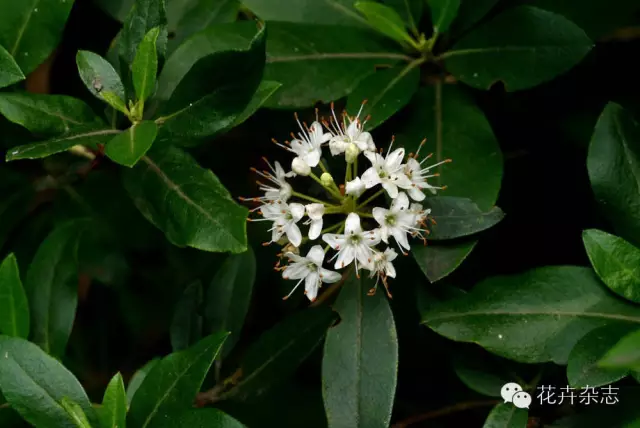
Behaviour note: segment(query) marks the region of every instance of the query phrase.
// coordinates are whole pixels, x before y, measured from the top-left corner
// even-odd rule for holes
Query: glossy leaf
[[[79,220],[65,223],[52,231],[40,245],[28,269],[25,282],[25,286],[30,307],[31,319],[32,341],[37,344],[47,353],[57,356],[62,356],[74,323],[78,296],[78,259],[77,253],[80,236],[91,223],[86,220]]]
[[[173,414],[168,418],[158,423],[158,428],[180,428],[184,427],[195,428],[246,428],[243,424],[219,409],[208,408],[202,409],[195,409]]]
[[[283,85],[279,82],[267,81],[262,81],[253,96],[251,100],[242,113],[237,116],[232,126],[230,127],[234,127],[238,126],[248,119],[265,104],[270,97]]]
[[[155,122],[151,121],[142,121],[132,126],[127,130],[119,134],[109,141],[106,146],[105,153],[111,160],[127,167],[133,167],[147,152],[151,147],[156,138],[158,128]]]
[[[78,428],[92,428],[87,418],[82,409],[78,404],[66,397],[63,397],[60,404],[67,413],[70,418],[74,424]]]
[[[17,261],[15,256],[12,252],[4,260],[0,266],[0,334],[27,339],[29,333],[30,321],[29,307],[26,295],[20,277]]]
[[[142,40],[137,48],[136,54],[132,66],[132,73],[133,83],[138,101],[144,101],[152,95],[156,86],[156,79],[158,68],[158,58],[156,46],[158,37],[161,29],[157,26],[149,31]]]
[[[87,88],[93,95],[109,104],[115,109],[120,111],[126,114],[127,109],[125,103],[126,96],[124,86],[117,72],[109,62],[100,56],[92,52],[80,50],[77,54],[76,61],[81,79]]]
[[[484,395],[491,397],[501,397],[501,387],[510,381],[510,377],[507,372],[504,366],[500,366],[489,364],[488,360],[482,355],[462,353],[456,353],[452,361],[453,368],[460,381],[472,390]]]
[[[158,40],[159,53],[163,53],[166,46],[167,39],[165,2],[154,0],[135,0],[133,7],[127,16],[122,29],[117,38],[117,50],[119,57],[123,59],[126,64],[132,64],[134,60],[137,48],[147,33],[154,28],[159,27],[161,28]]]
[[[72,97],[60,95],[45,95],[15,92],[17,93],[0,93],[0,113],[10,121],[24,127],[33,133],[40,134],[60,134],[68,132],[73,129],[90,125],[100,125],[102,122],[88,105],[82,101]]]
[[[267,47],[267,65],[265,71],[265,79],[281,82],[283,86],[267,103],[268,107],[287,108],[312,106],[317,102],[330,102],[349,94],[361,80],[374,72],[377,66],[392,65],[402,61],[410,61],[411,58],[400,52],[394,43],[377,36],[369,31],[353,28],[274,22],[269,24]]]
[[[470,239],[463,242],[456,242],[452,243],[442,242],[433,245],[429,244],[426,246],[417,243],[413,245],[411,251],[420,268],[429,281],[433,283],[445,278],[459,267],[469,255],[477,243],[477,239]]]
[[[371,26],[386,36],[403,44],[412,44],[413,40],[406,30],[402,17],[392,8],[380,3],[369,1],[360,1],[355,4],[356,9],[364,15]]]
[[[26,79],[22,71],[9,52],[4,49],[0,43],[0,88],[8,86]]]
[[[353,7],[355,0],[335,0],[329,1],[303,0],[297,1],[294,8],[289,0],[244,0],[243,3],[261,19],[267,21],[291,22],[305,24],[324,24],[336,26],[362,26],[367,25],[365,21],[357,12]]]
[[[70,0],[35,0],[28,2],[15,2],[11,0],[0,0],[0,10],[2,10],[2,18],[0,22],[0,45],[4,46],[17,63],[24,74],[28,75],[47,59],[60,42],[66,22],[74,2]]]
[[[636,330],[636,331],[627,335],[617,342],[603,357],[599,362],[598,366],[611,369],[628,369],[636,372],[640,372],[640,330]],[[636,373],[636,378],[638,377]]]
[[[294,373],[300,364],[307,358],[323,339],[329,327],[335,320],[335,315],[327,306],[313,308],[308,308],[286,318],[278,324],[260,336],[247,350],[241,362],[241,367],[242,376],[237,384],[224,397],[242,400],[262,394],[270,387],[284,380]]]
[[[189,349],[171,354],[163,359],[153,367],[142,383],[133,397],[126,425],[144,428],[155,425],[156,421],[159,423],[173,414],[191,407],[206,375],[221,347],[226,337],[226,333],[217,333],[205,338]]]
[[[565,364],[571,350],[580,338],[593,329],[605,325],[638,326],[640,322],[640,308],[624,303],[610,294],[601,284],[591,269],[571,266],[549,266],[528,271],[518,275],[491,277],[478,284],[464,297],[439,305],[423,315],[423,322],[436,332],[453,340],[476,343],[493,353],[519,362],[532,363],[552,361],[558,364]]]
[[[501,403],[494,407],[485,421],[483,428],[527,428],[528,424],[528,410],[518,408],[511,403]]]
[[[110,381],[105,391],[101,407],[98,412],[101,428],[122,428],[126,427],[127,399],[123,379],[121,374],[117,373]]]
[[[188,246],[206,251],[223,252],[227,251],[238,253],[247,249],[246,228],[247,209],[237,204],[216,176],[209,170],[200,167],[190,155],[178,148],[168,147],[166,149],[154,150],[147,155],[131,170],[126,171],[124,175],[124,185],[138,209],[150,222],[164,232],[169,241],[178,246]]]
[[[329,427],[389,427],[397,380],[398,352],[398,343],[394,320],[386,295],[380,290],[373,296],[366,295],[374,282],[356,278],[354,274],[343,286],[334,306],[341,319],[340,323],[329,329],[325,344],[322,365],[323,395]]]
[[[428,0],[428,4],[431,11],[433,31],[437,34],[446,32],[456,16],[460,5],[460,0]]]
[[[153,368],[160,360],[159,358],[154,358],[147,363],[142,367],[136,371],[130,380],[127,386],[127,404],[130,405],[133,397],[144,380],[148,374]]]
[[[420,21],[426,4],[424,0],[382,0],[383,3],[391,7],[400,15],[407,26],[409,28],[417,31],[417,26]]]
[[[174,311],[170,328],[170,336],[172,348],[174,352],[183,350],[188,348],[201,339],[203,328],[201,309],[203,301],[203,289],[200,281],[197,281],[186,287],[180,299],[176,304]],[[224,329],[212,329],[211,332],[220,331],[228,331]]]
[[[346,110],[354,116],[359,110],[364,100],[368,101],[362,108],[361,118],[371,115],[364,128],[370,131],[380,125],[408,104],[418,87],[420,74],[417,61],[407,65],[399,66],[376,72],[363,79],[349,95],[347,101]]]
[[[605,385],[616,382],[624,377],[628,374],[628,370],[624,369],[607,369],[598,367],[597,363],[623,336],[633,330],[634,326],[625,328],[618,325],[605,325],[605,326],[592,330],[579,340],[570,352],[567,367],[567,378],[571,387],[576,388],[596,387]]]
[[[256,276],[256,261],[253,251],[250,246],[247,252],[229,256],[216,273],[207,289],[206,294],[204,311],[205,319],[205,327],[207,332],[220,331],[229,331],[230,335],[225,344],[221,353],[223,359],[233,347],[239,338],[247,311],[251,300],[252,291]]]
[[[468,34],[449,51],[442,55],[448,71],[464,83],[478,89],[488,89],[497,82],[502,82],[508,92],[530,88],[550,80],[574,67],[591,50],[593,43],[583,31],[573,23],[560,15],[530,6],[519,6],[506,11]]]
[[[452,30],[455,34],[459,34],[471,28],[486,16],[496,5],[501,0],[460,0],[460,6],[452,26]]]
[[[100,144],[104,144],[122,131],[111,129],[100,129],[93,125],[88,127],[78,128],[73,130],[61,136],[46,141],[19,146],[11,149],[6,154],[6,162],[23,159],[35,159],[47,157],[62,152],[66,151],[77,145],[85,145],[94,146]]]
[[[90,420],[95,420],[94,411],[86,394],[78,380],[65,367],[34,344],[23,339],[0,336],[0,387],[7,401],[26,421],[35,426],[50,427],[77,428],[70,417],[61,405],[62,398],[67,397],[79,405]]]
[[[640,126],[633,118],[632,114],[616,104],[608,103],[597,122],[590,144],[587,162],[587,166],[592,188],[596,198],[602,210],[613,224],[616,230],[617,234],[639,247],[640,244],[640,178]]]
[[[500,208],[494,206],[489,212],[483,212],[471,199],[445,196],[438,196],[425,199],[423,206],[427,209],[432,209],[430,214],[437,223],[430,226],[430,233],[427,238],[435,241],[453,239],[470,235],[486,230],[494,226],[504,218],[504,214]]]

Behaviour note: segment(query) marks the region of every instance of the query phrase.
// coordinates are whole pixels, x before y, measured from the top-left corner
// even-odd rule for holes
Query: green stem
[[[342,227],[343,227],[344,223],[339,223],[332,226],[326,228],[321,231],[321,235],[325,233],[328,233],[336,230]]]
[[[299,198],[304,199],[308,201],[322,204],[327,207],[337,208],[341,208],[339,206],[331,204],[331,203],[303,194],[293,191],[291,196],[295,196]]]
[[[375,217],[370,213],[368,213],[357,211],[356,211],[356,215],[357,214],[362,217],[373,218]]]
[[[356,207],[356,211],[359,210],[377,198],[384,193],[384,189],[381,189]]]

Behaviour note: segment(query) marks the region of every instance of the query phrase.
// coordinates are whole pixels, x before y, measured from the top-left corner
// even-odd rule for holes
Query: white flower
[[[359,117],[365,104],[363,102],[358,113],[355,117],[350,117],[344,112],[342,116],[342,120],[338,120],[334,110],[334,106],[332,102],[331,106],[332,116],[330,124],[325,123],[325,125],[330,131],[332,135],[329,143],[330,151],[334,156],[345,152],[349,148],[352,143],[360,151],[375,151],[376,149],[371,133],[362,131],[367,120],[361,121]]]
[[[306,257],[303,257],[290,252],[284,254],[293,262],[285,268],[283,272],[283,278],[286,279],[300,280],[290,293],[284,299],[288,298],[303,281],[305,282],[305,294],[310,301],[314,301],[317,295],[318,290],[322,282],[327,283],[334,283],[341,279],[341,275],[335,272],[322,268],[322,264],[324,259],[324,251],[320,245],[315,245],[309,251]]]
[[[356,177],[354,180],[347,182],[345,192],[348,195],[352,195],[357,198],[361,196],[366,190],[366,188],[364,184],[360,178]]]
[[[301,244],[302,238],[301,232],[296,223],[304,216],[305,209],[303,205],[298,203],[294,203],[288,204],[284,202],[276,202],[261,206],[260,211],[265,219],[274,222],[273,226],[270,230],[272,234],[271,242],[277,242],[285,233],[290,243],[297,247]]]
[[[426,141],[425,139],[421,143],[415,156],[410,158],[409,159],[404,167],[404,173],[409,178],[410,182],[409,186],[400,186],[407,190],[410,196],[413,200],[420,201],[424,200],[425,196],[423,192],[424,189],[429,189],[433,195],[438,189],[442,190],[447,187],[441,187],[430,185],[427,181],[427,179],[439,176],[439,173],[431,174],[429,175],[430,170],[445,163],[451,162],[451,159],[446,159],[433,165],[423,168],[422,163],[431,158],[433,154],[427,156],[421,161],[419,162],[415,159],[418,157],[420,150]]]
[[[398,196],[398,187],[406,188],[411,186],[411,182],[408,177],[404,174],[402,162],[405,152],[402,147],[391,152],[388,151],[385,158],[380,153],[369,152],[365,152],[365,155],[373,165],[363,173],[362,179],[367,189],[371,188],[380,183],[392,199]]]
[[[286,182],[285,178],[291,176],[291,173],[286,173],[279,163],[280,162],[275,161],[275,168],[265,159],[271,171],[260,171],[255,168],[252,168],[253,171],[270,182],[266,184],[259,181],[257,182],[261,191],[265,191],[265,195],[261,197],[252,199],[265,202],[267,203],[279,201],[286,202],[292,195],[292,186]]]
[[[310,127],[301,124],[296,113],[295,117],[301,130],[298,134],[298,138],[294,138],[291,142],[290,147],[291,145],[290,151],[294,152],[302,162],[303,161],[310,167],[314,167],[318,165],[321,157],[321,146],[331,138],[331,133],[324,133],[322,126],[317,120],[312,123]]]
[[[397,257],[397,253],[391,248],[387,248],[383,253],[379,252],[374,255],[374,262],[373,260],[374,267],[371,272],[370,277],[377,276],[376,282],[373,288],[369,290],[369,295],[375,294],[379,280],[382,279],[387,294],[390,298],[392,297],[388,289],[388,285],[386,281],[387,277],[395,278],[396,274],[396,270],[392,263]]]
[[[324,215],[325,207],[323,204],[317,203],[313,203],[305,206],[306,210],[309,220],[304,224],[310,224],[309,235],[308,235],[310,240],[314,240],[318,238],[321,232],[323,224],[322,216]]]
[[[293,159],[292,164],[292,170],[297,174],[303,176],[307,176],[311,173],[311,168],[301,157],[297,157]]]
[[[365,232],[362,231],[360,217],[355,213],[350,213],[347,217],[345,224],[345,234],[323,234],[322,239],[332,248],[339,252],[333,257],[337,259],[334,267],[337,269],[343,268],[355,260],[356,273],[358,276],[358,261],[364,269],[370,270],[373,268],[372,261],[372,257],[375,250],[371,248],[380,242],[379,230],[377,229]]]
[[[388,243],[389,236],[393,236],[400,248],[410,250],[410,246],[407,237],[407,233],[413,233],[417,213],[413,213],[408,210],[409,206],[409,200],[405,192],[400,192],[397,197],[392,203],[390,209],[386,209],[381,207],[374,207],[372,211],[373,216],[380,225],[380,234],[383,242]]]
[[[423,235],[427,235],[431,232],[427,228],[427,222],[428,218],[434,225],[436,221],[427,216],[431,213],[431,209],[424,210],[422,205],[418,203],[412,203],[408,211],[412,218],[411,223],[412,236],[417,236],[422,240],[426,246],[426,237]]]

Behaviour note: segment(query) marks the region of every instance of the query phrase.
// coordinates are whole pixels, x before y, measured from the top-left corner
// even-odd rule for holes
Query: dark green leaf
[[[47,157],[70,149],[74,146],[79,145],[87,145],[92,146],[100,144],[105,144],[115,135],[122,132],[114,129],[97,129],[96,126],[90,126],[75,129],[62,136],[46,141],[19,146],[11,149],[6,154],[6,162],[23,159],[35,159]]]
[[[0,88],[5,87],[26,79],[20,68],[13,58],[9,52],[7,52],[0,44]]]
[[[10,0],[0,0],[0,10],[2,10],[2,19],[0,19],[0,45],[4,46],[15,60],[26,76],[29,74],[45,61],[59,44],[68,17],[74,2],[70,0],[39,0],[14,2]]]
[[[591,229],[583,232],[583,239],[588,255],[596,273],[611,290],[623,297],[636,303],[640,303],[640,250],[623,239],[596,229]]]
[[[32,340],[46,352],[55,356],[63,356],[64,352],[74,322],[78,295],[78,269],[77,252],[80,236],[91,223],[86,220],[79,220],[66,223],[54,229],[40,245],[27,272],[25,286],[31,311],[31,318]]]
[[[262,81],[253,96],[251,100],[243,112],[237,116],[232,126],[235,127],[241,124],[254,114],[282,85],[282,83],[270,81]]]
[[[560,15],[530,6],[520,6],[508,10],[470,33],[455,45],[452,50],[442,55],[447,68],[456,78],[473,87],[480,89],[488,89],[497,82],[502,82],[508,92],[530,88],[548,81],[572,68],[591,50],[593,43],[583,31],[573,23]]]
[[[125,103],[125,93],[124,86],[117,72],[109,62],[100,56],[92,52],[80,50],[76,56],[76,61],[81,79],[89,91],[98,98],[106,102],[114,108],[126,114],[127,109]]]
[[[461,0],[459,9],[456,17],[453,23],[452,29],[457,35],[467,30],[472,27],[486,15],[491,11],[491,9],[501,0]]]
[[[128,167],[133,167],[147,152],[152,146],[158,132],[158,128],[155,122],[151,121],[142,121],[132,126],[127,130],[117,135],[107,143],[105,151],[106,155],[115,162]]]
[[[178,148],[168,147],[161,150],[154,150],[146,156],[131,170],[127,170],[124,175],[124,185],[133,201],[140,211],[148,220],[165,233],[169,241],[178,246],[188,246],[206,251],[223,252],[227,251],[239,253],[247,250],[246,227],[247,209],[237,204],[212,171],[200,167],[190,155]]]
[[[457,269],[471,252],[477,243],[477,240],[470,240],[460,243],[438,243],[434,245],[429,244],[426,246],[419,244],[412,245],[412,253],[420,268],[430,282],[433,283],[443,279]]]
[[[373,73],[377,66],[393,65],[401,61],[411,61],[411,58],[400,52],[392,42],[380,38],[368,31],[353,28],[316,25],[307,25],[292,23],[273,22],[269,24],[267,47],[267,66],[265,70],[265,79],[281,82],[283,86],[267,103],[268,107],[288,108],[313,106],[317,101],[326,102],[336,100],[350,93],[362,79]]]
[[[506,374],[503,366],[497,367],[488,363],[486,358],[479,359],[477,354],[469,355],[465,353],[455,354],[453,361],[453,369],[460,380],[469,388],[481,394],[491,397],[501,397],[501,389],[504,384],[510,382],[510,376]]]
[[[156,80],[158,69],[158,59],[156,46],[160,31],[159,26],[152,29],[147,33],[138,46],[132,66],[132,77],[135,90],[138,101],[144,101],[152,95],[156,86]]]
[[[392,39],[403,44],[415,45],[415,42],[406,30],[402,17],[392,8],[380,3],[369,1],[356,2],[355,7],[364,15],[371,26],[383,34]]]
[[[230,335],[225,344],[221,353],[223,359],[233,347],[239,338],[249,306],[256,275],[256,261],[253,251],[250,246],[248,251],[237,255],[230,255],[216,273],[207,290],[204,313],[205,317],[205,327],[207,332],[218,331],[229,331]]]
[[[605,325],[605,326],[592,330],[579,340],[571,351],[569,355],[567,367],[567,378],[571,387],[576,388],[596,387],[605,385],[616,382],[624,377],[628,374],[628,370],[624,369],[605,369],[597,366],[598,361],[626,334],[633,330],[633,326],[622,327],[618,325]]]
[[[60,95],[44,95],[25,93],[0,93],[0,113],[12,122],[24,127],[33,133],[42,134],[60,134],[68,132],[72,129],[89,125],[102,125],[102,120],[97,117],[91,108],[81,100],[72,97]]]
[[[600,367],[614,369],[628,369],[636,372],[640,371],[640,329],[634,332],[629,334],[616,343],[603,357],[598,364]]]
[[[92,428],[88,420],[81,407],[76,403],[72,400],[66,397],[63,397],[60,404],[67,413],[74,425],[78,428]]]
[[[373,283],[353,275],[345,282],[333,308],[339,313],[341,320],[337,325],[329,329],[325,344],[322,365],[323,394],[329,427],[335,428],[342,427],[389,427],[397,382],[398,350],[397,335],[394,320],[386,295],[379,291],[373,296],[366,295]]]
[[[52,357],[46,354],[36,345],[19,338],[0,336],[0,388],[6,399],[11,405],[26,421],[37,427],[48,427],[77,428],[60,403],[65,396],[79,404],[91,421],[95,420],[94,411],[88,398],[80,383],[65,367]]]
[[[605,108],[596,125],[590,144],[587,165],[589,176],[594,193],[604,212],[612,222],[618,234],[636,245],[640,245],[640,187],[640,125],[634,121],[632,114],[616,104],[610,102]]]
[[[119,56],[123,59],[126,64],[132,64],[135,56],[136,50],[146,34],[152,29],[159,26],[161,29],[158,39],[158,44],[159,52],[163,53],[166,46],[167,39],[165,2],[156,0],[135,0],[134,4],[123,25],[123,27],[117,38],[117,49]]]
[[[132,8],[135,0],[94,0],[94,3],[98,5],[101,9],[115,19],[121,22],[124,22]]]
[[[484,423],[483,428],[526,428],[528,423],[528,410],[518,408],[510,403],[501,403],[494,407]]]
[[[233,397],[241,400],[264,393],[268,388],[288,378],[319,344],[325,335],[329,326],[335,321],[335,314],[326,306],[314,308],[308,308],[288,317],[262,335],[246,352],[241,364],[242,376],[236,386],[227,393],[226,397]]]
[[[126,428],[127,399],[123,379],[120,373],[117,373],[110,381],[105,391],[101,407],[98,412],[101,428]]]
[[[428,4],[430,8],[434,33],[437,34],[446,32],[456,16],[460,5],[460,0],[428,0]]]
[[[151,360],[141,368],[134,373],[128,384],[127,389],[127,404],[130,405],[133,397],[148,374],[153,368],[160,360],[159,358],[155,358]]]
[[[257,16],[266,21],[275,21],[292,22],[304,24],[324,24],[336,26],[362,26],[367,25],[365,21],[357,12],[353,7],[355,0],[332,0],[328,1],[306,0],[298,0],[294,5],[288,0],[244,0],[243,4],[253,11]]]
[[[365,129],[370,131],[384,122],[408,104],[418,87],[420,74],[418,62],[413,62],[407,65],[394,67],[389,69],[376,72],[363,79],[347,98],[346,109],[353,114],[359,111],[362,101],[368,100],[362,109],[362,117],[372,116],[365,124]]]
[[[159,422],[158,428],[181,428],[185,427],[194,428],[244,428],[245,426],[232,417],[220,410],[211,408],[204,408],[206,409],[189,410],[179,413],[173,414],[167,419]]]
[[[203,289],[200,281],[196,281],[185,288],[183,294],[177,303],[174,310],[170,331],[170,336],[172,348],[174,352],[183,350],[188,348],[199,341],[202,336],[203,327],[202,318],[200,311],[203,301]],[[209,332],[224,331],[228,331],[225,329],[213,329]]]
[[[395,9],[397,13],[401,16],[407,27],[417,32],[417,27],[422,16],[425,3],[424,0],[384,0],[381,2]]]
[[[28,301],[20,277],[17,261],[15,256],[12,252],[4,260],[0,266],[0,334],[27,339],[29,332],[30,322]]]
[[[612,324],[640,326],[640,308],[622,302],[607,292],[591,269],[571,266],[550,266],[533,270],[517,275],[492,277],[475,286],[472,291],[461,298],[441,304],[423,315],[423,322],[438,333],[455,341],[474,342],[494,353],[516,361],[531,363],[551,361],[564,365],[572,348],[583,335],[597,327]]]
[[[483,231],[492,227],[503,219],[504,214],[500,208],[494,206],[489,212],[483,212],[471,199],[445,196],[438,196],[425,199],[424,204],[425,208],[432,210],[430,214],[437,223],[430,226],[430,233],[427,237],[432,240],[445,240],[457,238],[474,234]]]
[[[2,247],[13,233],[22,220],[26,218],[30,210],[33,199],[36,193],[34,187],[29,178],[20,174],[16,174],[11,170],[3,167],[0,171],[0,191],[4,196],[0,201],[0,247]]]
[[[129,426],[146,428],[166,419],[172,414],[191,408],[208,371],[220,349],[227,335],[226,333],[217,333],[205,338],[189,349],[171,354],[163,359],[152,368],[138,389],[132,400],[127,422]]]

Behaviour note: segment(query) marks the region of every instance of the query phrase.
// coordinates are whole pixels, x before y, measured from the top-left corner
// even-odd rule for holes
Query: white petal
[[[396,271],[392,263],[391,262],[387,262],[385,265],[385,272],[387,276],[394,278],[396,277]]]
[[[279,180],[284,180],[286,173],[282,167],[279,162],[276,161],[275,164],[275,168],[276,178]]]
[[[335,138],[330,141],[329,145],[331,154],[334,156],[344,153],[348,146],[348,143],[347,143],[340,139],[336,138]]]
[[[393,182],[393,183],[402,188],[407,189],[412,188],[413,186],[413,182],[403,173],[392,174],[391,178]]]
[[[313,203],[311,204],[307,204],[305,207],[308,215],[310,219],[315,220],[321,220],[325,210],[325,206],[323,204],[317,203]]]
[[[374,207],[372,211],[373,216],[376,221],[381,225],[385,225],[385,218],[389,210],[386,209],[381,207]]]
[[[375,146],[371,135],[369,132],[362,132],[359,136],[356,142],[357,145],[360,150],[364,152],[366,151],[370,151],[375,150]]]
[[[311,301],[315,300],[317,295],[319,282],[318,279],[318,272],[312,272],[305,278],[305,289],[307,298]]]
[[[384,256],[388,262],[390,262],[396,259],[398,255],[396,251],[392,248],[387,248],[384,252]]]
[[[285,268],[282,275],[283,279],[289,279],[296,280],[301,279],[307,276],[311,272],[308,268],[306,263],[293,263]]]
[[[304,215],[305,211],[305,209],[304,205],[297,203],[292,203],[288,205],[294,222],[298,222]]]
[[[368,151],[364,151],[364,155],[371,163],[374,166],[381,164],[385,161],[384,160],[381,155],[375,152]]]
[[[339,273],[329,270],[320,267],[319,271],[320,277],[324,283],[334,283],[340,280],[341,279],[341,275]]]
[[[421,201],[425,199],[425,195],[424,194],[421,190],[416,187],[412,187],[407,190],[411,198],[416,201]]]
[[[351,195],[358,197],[362,195],[366,189],[365,185],[359,177],[356,177],[354,180],[347,182],[345,192],[346,194]]]
[[[405,152],[404,148],[399,148],[388,154],[385,160],[385,168],[389,171],[394,171],[399,168],[405,156]]]
[[[326,233],[322,235],[322,240],[328,244],[331,248],[336,249],[342,248],[345,246],[346,240],[344,235],[338,234],[334,234]]]
[[[347,266],[354,260],[355,256],[355,251],[354,247],[350,246],[346,246],[338,253],[338,257],[334,266],[335,269],[341,269]]]
[[[284,232],[285,231],[281,228],[276,227],[276,223],[275,222],[272,230],[272,234],[271,241],[274,242],[278,241],[283,236]]]
[[[348,135],[351,140],[355,140],[361,132],[361,128],[358,120],[355,120],[351,122],[347,128],[346,133]]]
[[[310,167],[316,167],[319,163],[321,157],[321,153],[319,149],[315,149],[310,152],[306,153],[303,158],[307,163]]]
[[[291,243],[292,244],[297,247],[301,245],[302,237],[301,232],[299,228],[295,223],[291,223],[286,229],[286,233],[287,237]]]
[[[316,121],[312,122],[309,128],[310,140],[313,142],[319,141],[323,136],[323,128],[320,122]]]
[[[382,233],[380,228],[377,228],[363,233],[363,238],[365,243],[369,246],[374,246],[376,245],[380,242]]]
[[[365,244],[360,244],[356,246],[356,257],[360,265],[364,268],[368,270],[373,270],[373,262],[372,257],[373,255],[370,247]]]
[[[290,252],[288,252],[284,255],[287,257],[293,262],[295,263],[299,263],[302,262],[302,263],[306,262],[306,259],[303,257],[297,254]]]
[[[307,254],[306,259],[311,260],[315,265],[320,266],[322,265],[324,258],[325,254],[323,249],[321,245],[316,245],[311,248]]]
[[[407,250],[410,250],[410,246],[408,241],[406,232],[403,231],[398,228],[392,228],[391,232],[393,236],[399,245],[403,248]]]
[[[291,167],[294,172],[299,175],[303,176],[307,176],[309,175],[311,171],[311,167],[303,157],[297,157],[292,160],[292,162]]]
[[[318,238],[319,237],[322,230],[323,224],[323,219],[318,219],[320,220],[316,220],[312,221],[310,226],[309,233],[308,235],[310,240],[314,240]]]
[[[293,139],[290,144],[291,149],[293,150],[295,154],[299,156],[303,156],[306,152],[306,147],[305,149],[306,144],[302,141],[297,139]]]
[[[407,196],[405,192],[400,192],[396,198],[393,201],[391,205],[391,211],[395,212],[398,211],[406,210],[409,206],[409,201]]]
[[[358,234],[362,232],[360,218],[358,214],[351,212],[347,217],[345,224],[345,235]]]
[[[392,183],[386,179],[382,184],[383,188],[387,191],[387,193],[392,199],[398,196],[398,187],[393,183]]]
[[[370,168],[366,170],[363,174],[361,179],[367,189],[371,188],[378,184],[380,184],[380,178],[377,171],[375,167],[370,167]]]

